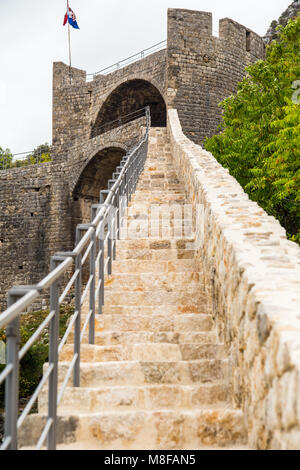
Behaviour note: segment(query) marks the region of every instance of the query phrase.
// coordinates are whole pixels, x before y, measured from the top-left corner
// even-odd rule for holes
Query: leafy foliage
[[[300,244],[300,105],[293,103],[292,97],[294,92],[291,84],[300,79],[300,15],[294,21],[290,20],[285,28],[281,28],[279,41],[271,44],[267,49],[267,58],[247,67],[248,74],[238,86],[238,92],[221,103],[223,110],[223,122],[220,129],[221,133],[206,140],[205,146],[217,159],[239,182],[252,199],[256,201],[271,215],[275,216],[286,229],[288,236]]]

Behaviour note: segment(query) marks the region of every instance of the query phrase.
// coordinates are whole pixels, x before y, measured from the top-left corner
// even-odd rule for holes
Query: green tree
[[[1,146],[0,148],[0,169],[5,169],[10,168],[13,156],[10,150],[9,149],[5,149],[5,151]]]
[[[300,105],[292,101],[293,91],[292,84],[300,78],[300,15],[294,21],[290,20],[285,28],[280,28],[278,42],[273,42],[267,49],[267,57],[265,61],[261,60],[247,68],[247,75],[238,86],[238,92],[221,103],[223,110],[223,121],[220,134],[206,140],[205,146],[217,159],[240,183],[251,198],[259,203],[270,215],[275,215],[286,229],[289,237],[295,241],[300,241]]]

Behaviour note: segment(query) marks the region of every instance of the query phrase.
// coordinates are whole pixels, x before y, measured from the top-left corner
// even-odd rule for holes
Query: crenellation
[[[75,213],[74,191],[81,176],[85,170],[95,159],[103,157],[105,149],[114,148],[122,149],[123,155],[140,140],[145,122],[145,118],[141,118],[81,144],[75,145],[61,154],[57,154],[52,162],[0,171],[0,241],[1,272],[0,281],[0,303],[1,309],[5,308],[7,303],[7,292],[10,287],[16,284],[34,284],[41,280],[48,272],[50,267],[50,258],[56,251],[68,251],[74,247],[74,218],[78,217]],[[120,160],[111,153],[111,159],[117,158],[117,163],[112,159],[113,168],[108,165],[102,170],[102,174],[94,175],[96,184],[103,188]]]
[[[299,312],[300,292],[300,250],[298,245],[287,240],[285,230],[274,217],[268,216],[255,202],[251,200],[234,178],[214,159],[213,155],[191,142],[183,134],[176,110],[168,110],[168,127],[175,166],[192,204],[200,226],[196,231],[196,242],[199,260],[204,265],[204,284],[211,303],[211,310],[220,342],[225,342],[229,364],[229,379],[232,403],[243,410],[244,422],[248,435],[248,444],[250,448],[263,450],[270,449],[299,450],[300,408],[300,348],[299,344],[300,322]],[[197,204],[202,210],[197,213]]]

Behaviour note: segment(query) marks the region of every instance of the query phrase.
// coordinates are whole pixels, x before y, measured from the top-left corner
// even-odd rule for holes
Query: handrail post
[[[55,313],[50,323],[49,352],[49,366],[54,366],[49,378],[48,403],[48,419],[52,419],[52,424],[49,431],[47,440],[48,450],[56,450],[57,422],[57,400],[58,378],[58,353],[59,331],[59,283],[57,279],[50,287],[50,312],[54,311]],[[55,269],[60,261],[53,256],[51,259],[51,270]]]
[[[113,242],[112,244],[113,236],[113,217],[112,210],[113,212],[113,207],[111,206],[109,210],[108,217],[108,230],[107,249],[108,259],[107,274],[110,275],[112,274],[112,262],[113,252],[112,248]]]
[[[13,369],[6,379],[5,390],[5,438],[12,438],[9,446],[9,450],[17,450],[18,445],[17,432],[18,407],[19,403],[19,356],[18,358],[20,341],[20,318],[19,316],[9,324],[6,329],[7,347],[7,354],[6,359],[7,365],[12,365]],[[12,306],[17,301],[19,296],[13,295],[13,289],[11,289],[8,294],[8,307]]]
[[[74,365],[73,384],[74,387],[80,387],[80,354],[81,316],[81,302],[82,280],[82,257],[81,253],[76,256],[75,261],[75,271],[79,269],[79,273],[76,279],[75,284],[75,312],[78,312],[77,317],[75,321],[74,332],[74,355],[78,354]],[[80,229],[76,226],[76,245],[78,244],[81,238],[81,233]]]
[[[92,312],[90,316],[89,325],[89,344],[95,344],[95,280],[96,272],[95,268],[96,248],[96,230],[93,231],[92,238],[92,246],[90,254],[90,276],[92,279],[90,287],[89,310]]]

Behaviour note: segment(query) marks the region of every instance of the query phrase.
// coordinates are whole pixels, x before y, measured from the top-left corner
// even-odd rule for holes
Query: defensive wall
[[[276,219],[270,216],[248,197],[239,184],[215,159],[212,154],[192,142],[183,134],[176,110],[170,110],[168,128],[177,172],[193,205],[193,212],[196,229],[196,247],[203,266],[206,293],[210,293],[211,310],[218,332],[220,342],[226,344],[229,363],[229,381],[234,406],[243,410],[249,446],[256,449],[299,449],[300,431],[300,247],[286,238],[286,232]]]

